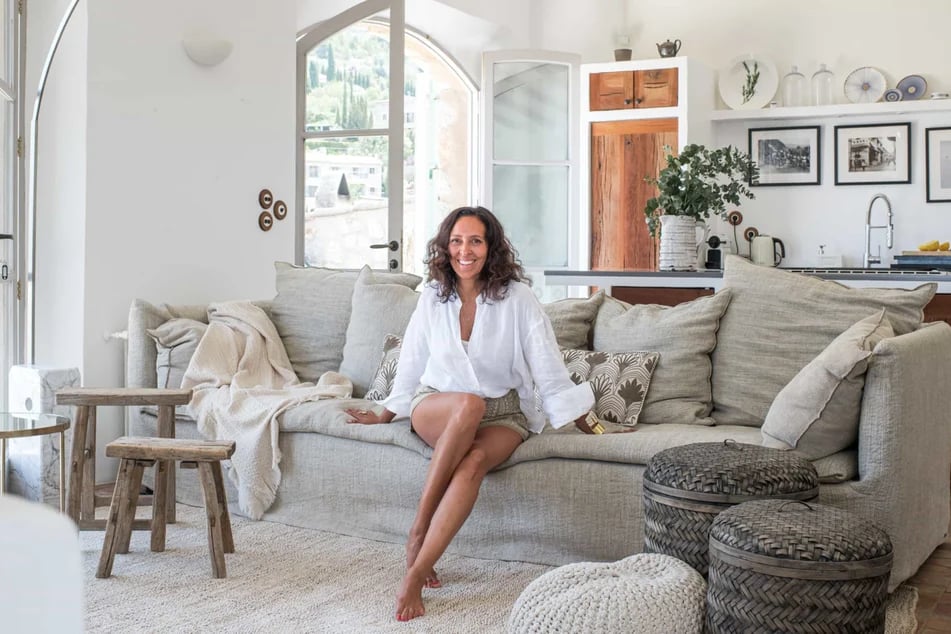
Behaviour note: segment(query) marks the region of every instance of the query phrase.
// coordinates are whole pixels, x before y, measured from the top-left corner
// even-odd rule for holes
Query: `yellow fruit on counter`
[[[939,244],[940,244],[937,240],[933,240],[922,244],[918,246],[918,250],[923,251],[935,251],[939,250]]]
[[[941,243],[940,243],[938,247],[938,251],[948,251],[951,247],[951,242],[946,241]]]

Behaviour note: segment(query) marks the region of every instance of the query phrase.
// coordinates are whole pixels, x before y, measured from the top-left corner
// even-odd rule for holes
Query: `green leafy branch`
[[[754,61],[752,70],[746,61],[744,61],[743,66],[746,72],[746,80],[742,89],[743,103],[747,103],[754,96],[757,84],[760,77],[760,72],[758,68],[758,62]]]
[[[748,186],[758,180],[759,170],[747,154],[732,146],[711,150],[697,143],[685,146],[679,155],[673,155],[671,146],[664,146],[667,165],[655,176],[644,177],[647,183],[658,187],[659,194],[646,202],[645,211],[648,226],[652,236],[657,236],[660,225],[660,216],[665,214],[686,216],[705,221],[713,214],[724,216],[726,212],[726,205],[739,206],[741,196],[750,199],[756,198]]]

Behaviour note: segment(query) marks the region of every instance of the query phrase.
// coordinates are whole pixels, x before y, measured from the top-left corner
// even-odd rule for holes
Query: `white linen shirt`
[[[390,396],[382,401],[382,405],[400,417],[408,416],[412,398],[420,383],[442,392],[467,392],[486,398],[498,398],[515,388],[530,430],[539,434],[543,429],[547,418],[555,428],[566,425],[589,411],[594,403],[594,395],[588,382],[576,386],[571,380],[549,321],[530,287],[520,282],[510,282],[506,296],[499,301],[478,297],[474,324],[470,335],[467,354],[461,339],[459,320],[461,302],[456,295],[444,303],[439,298],[434,284],[426,284],[404,335],[396,374]],[[534,391],[537,385],[542,411],[536,409]]]

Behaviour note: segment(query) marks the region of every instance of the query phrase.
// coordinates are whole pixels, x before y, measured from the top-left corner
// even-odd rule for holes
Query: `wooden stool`
[[[234,553],[234,545],[220,462],[234,454],[235,445],[234,441],[199,441],[182,439],[122,437],[108,444],[106,448],[106,456],[121,458],[119,474],[112,499],[103,546],[96,576],[103,579],[110,576],[116,552],[127,553],[144,468],[154,463],[174,465],[174,461],[182,461],[182,466],[197,466],[200,478],[206,510],[209,548],[213,576],[220,579],[226,576],[224,553]],[[165,550],[166,501],[157,494],[153,498],[153,514],[151,522],[151,550],[156,553]]]
[[[95,507],[108,505],[111,500],[106,496],[95,497],[96,429],[96,406],[158,406],[157,436],[174,439],[174,406],[187,404],[191,399],[192,390],[151,388],[68,388],[56,392],[56,404],[77,406],[74,420],[67,504],[67,514],[78,526],[80,530],[103,530],[106,526],[106,520],[95,520]],[[155,482],[155,496],[161,496],[166,502],[167,521],[175,524],[175,474],[174,465],[163,461],[158,467]],[[133,524],[133,529],[142,530],[151,528],[147,520],[136,520]]]

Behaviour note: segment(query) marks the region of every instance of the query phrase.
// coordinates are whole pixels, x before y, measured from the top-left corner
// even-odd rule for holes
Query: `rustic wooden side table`
[[[83,387],[62,389],[56,392],[56,404],[61,405],[71,405],[76,407],[74,422],[67,502],[67,515],[76,522],[80,530],[105,530],[106,519],[95,519],[95,506],[108,506],[111,500],[107,498],[97,499],[95,494],[96,430],[96,406],[156,406],[158,410],[157,437],[175,438],[174,419],[176,405],[185,405],[191,400],[191,389],[135,388],[99,388]],[[174,462],[163,460],[156,466],[154,496],[166,505],[166,519],[168,523],[175,523],[175,475]],[[132,528],[136,530],[150,530],[151,520],[133,520]]]

